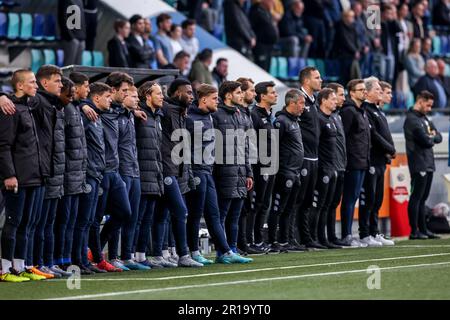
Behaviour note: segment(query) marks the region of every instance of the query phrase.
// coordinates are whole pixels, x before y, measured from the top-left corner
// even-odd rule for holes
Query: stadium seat
[[[56,52],[56,62],[57,66],[62,67],[64,66],[64,51],[62,49],[58,49]]]
[[[44,35],[44,31],[45,17],[43,14],[34,14],[33,25],[33,30],[32,32],[33,40],[39,41],[43,39]]]
[[[20,33],[19,27],[20,23],[19,16],[17,13],[8,13],[8,25],[7,38],[13,40],[17,39],[19,36],[19,31]]]
[[[441,40],[439,36],[434,36],[432,40],[432,45],[433,49],[432,51],[433,55],[437,55],[437,56],[441,55]]]
[[[86,66],[93,66],[92,52],[90,51],[88,51],[84,50],[82,56],[82,60],[81,65]]]
[[[20,16],[21,23],[20,24],[20,37],[19,35],[20,40],[29,40],[32,38],[33,24],[33,19],[31,15],[32,14],[25,13],[21,13]]]
[[[338,60],[333,60],[329,59],[331,60],[325,60],[325,77],[326,75],[328,81],[336,81],[339,79],[340,73],[339,67],[340,65]]]
[[[43,50],[44,58],[44,64],[49,64],[56,65],[56,58],[54,50],[50,49],[45,49]]]
[[[306,65],[306,60],[303,58],[298,58],[298,65],[299,71],[303,69]]]
[[[31,69],[35,74],[39,68],[44,64],[44,58],[41,50],[37,49],[31,49]]]
[[[274,77],[277,77],[278,75],[278,70],[277,59],[276,57],[272,57],[271,60],[270,69],[269,73]]]
[[[56,19],[54,15],[52,14],[47,14],[45,18],[44,30],[44,34],[45,40],[50,41],[54,41],[56,38]]]
[[[307,59],[306,60],[306,66],[315,67],[316,67],[316,64],[314,59],[309,58]]]
[[[298,58],[293,57],[289,57],[291,58],[288,58],[288,77],[291,79],[293,79],[297,77],[299,72],[299,62]]]
[[[0,39],[6,38],[7,37],[8,25],[8,21],[6,13],[0,12]]]
[[[106,64],[104,64],[104,60],[103,53],[99,51],[93,51],[93,66],[98,67],[102,67]]]
[[[320,59],[316,59],[315,61],[316,67],[322,76],[326,76],[327,75],[325,69],[325,64],[324,60]]]
[[[415,102],[414,95],[412,91],[409,91],[407,95],[406,104],[406,108],[412,107],[413,106]]]
[[[278,57],[278,77],[282,79],[287,79],[288,77],[288,61],[286,57]]]
[[[447,36],[440,36],[441,48],[441,55],[445,55],[450,52],[449,47],[449,40]]]

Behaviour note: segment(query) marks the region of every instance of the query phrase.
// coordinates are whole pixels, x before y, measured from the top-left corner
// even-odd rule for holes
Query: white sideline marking
[[[319,273],[301,275],[280,277],[266,278],[247,280],[243,280],[227,282],[222,282],[205,284],[181,286],[152,289],[145,289],[129,291],[105,293],[99,294],[84,295],[68,297],[45,299],[48,300],[70,300],[89,299],[105,297],[120,296],[124,295],[148,293],[189,289],[210,287],[223,286],[254,283],[271,281],[284,280],[307,278],[334,275],[338,275],[356,273],[367,273],[367,269],[360,269],[356,270],[340,271],[335,272]],[[378,270],[391,270],[409,268],[423,267],[443,265],[450,265],[450,261],[446,262],[410,265],[387,267],[381,268]]]
[[[450,245],[401,245],[397,246],[393,246],[392,248],[426,248],[450,248]]]
[[[317,264],[301,265],[297,265],[278,267],[252,269],[232,271],[209,273],[188,275],[176,276],[171,276],[155,278],[116,278],[82,279],[82,281],[153,281],[172,280],[190,278],[205,277],[209,276],[224,275],[244,273],[260,272],[264,271],[283,270],[299,268],[317,267],[324,266],[340,265],[345,264],[352,264],[368,262],[383,261],[410,259],[423,258],[441,256],[446,256],[450,255],[450,253],[440,253],[436,254],[432,254],[411,256],[405,256],[382,258],[361,260],[345,261],[332,262]],[[67,279],[56,279],[51,282],[60,281],[67,281]]]

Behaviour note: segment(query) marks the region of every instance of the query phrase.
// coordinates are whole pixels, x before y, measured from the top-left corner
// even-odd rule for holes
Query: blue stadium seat
[[[81,65],[86,66],[93,66],[92,52],[90,51],[88,51],[84,50],[82,56],[82,60]]]
[[[56,62],[57,66],[62,67],[64,66],[64,51],[62,49],[58,49],[56,52]]]
[[[277,77],[278,75],[278,66],[277,59],[276,57],[272,57],[271,60],[270,68],[269,72],[273,77]]]
[[[44,58],[41,50],[37,49],[31,49],[31,69],[35,74],[39,68],[44,64]]]
[[[289,59],[288,57],[288,76],[290,79],[294,79],[297,78],[299,71],[299,62],[298,58],[294,57],[290,57]]]
[[[33,28],[32,35],[34,40],[38,41],[42,40],[44,36],[44,32],[45,16],[42,14],[34,14],[33,24]]]
[[[437,55],[437,56],[441,55],[441,40],[439,36],[436,36],[432,38],[432,42],[433,52],[432,50],[433,55]]]
[[[298,65],[299,71],[306,67],[307,63],[305,59],[303,58],[298,58]]]
[[[288,61],[286,57],[278,57],[278,77],[282,79],[287,79],[288,77]]]
[[[320,59],[316,59],[315,61],[316,67],[322,76],[325,76],[326,75],[325,68],[325,64],[324,60]]]
[[[8,19],[6,14],[2,12],[0,12],[0,38],[5,38],[7,37],[8,25]]]
[[[20,24],[20,34],[19,38],[22,40],[29,40],[32,38],[33,24],[33,19],[31,15],[32,14],[25,13],[21,13],[20,16],[21,23]]]
[[[98,51],[93,51],[93,66],[97,67],[101,67],[105,66],[104,61],[104,57],[102,52]]]
[[[44,58],[44,64],[49,64],[56,65],[56,56],[54,50],[50,49],[45,49],[43,50]]]
[[[447,36],[440,36],[441,48],[441,55],[445,55],[450,52],[449,47],[449,40]]]
[[[306,66],[315,67],[316,67],[316,63],[314,59],[309,58],[307,59],[306,60]]]
[[[19,28],[20,23],[19,16],[17,13],[8,13],[8,25],[7,38],[13,40],[17,39],[19,36],[20,29]]]
[[[44,30],[44,34],[45,40],[50,41],[54,41],[56,38],[56,19],[54,15],[52,14],[47,14],[45,18]]]

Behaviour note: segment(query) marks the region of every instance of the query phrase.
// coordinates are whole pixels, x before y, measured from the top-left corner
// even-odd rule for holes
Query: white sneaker
[[[176,268],[178,265],[171,262],[165,259],[161,256],[157,256],[153,258],[153,263],[156,264],[157,264],[165,268]]]
[[[366,244],[369,247],[380,247],[384,245],[381,242],[375,241],[373,237],[372,236],[368,236],[360,240],[360,243]]]
[[[203,264],[200,263],[192,259],[189,255],[186,255],[179,258],[178,265],[180,267],[195,267],[195,268],[199,267],[203,267]]]
[[[395,244],[396,243],[392,240],[386,239],[385,240],[384,235],[380,234],[377,234],[376,237],[372,238],[376,241],[382,243],[382,245],[387,246],[394,246]]]

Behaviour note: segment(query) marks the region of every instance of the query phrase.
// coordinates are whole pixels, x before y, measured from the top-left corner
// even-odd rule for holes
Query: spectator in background
[[[412,41],[409,49],[404,61],[405,67],[408,73],[408,82],[411,89],[414,86],[419,78],[425,75],[425,62],[423,58],[420,53],[421,49],[421,40],[415,37]]]
[[[450,77],[446,75],[446,64],[444,60],[440,58],[441,59],[437,59],[438,68],[439,70],[439,74],[438,76],[440,80],[443,85],[444,89],[446,93],[447,101],[449,101],[450,99]]]
[[[143,37],[144,41],[146,41],[149,46],[155,53],[150,61],[150,63],[149,67],[152,69],[157,69],[158,65],[157,61],[159,61],[163,55],[162,51],[158,43],[152,36],[152,26],[150,21],[147,17],[144,20],[144,32]]]
[[[108,41],[107,45],[109,56],[109,67],[129,67],[129,53],[126,41],[130,34],[130,24],[127,20],[117,19],[114,24],[114,29],[116,33],[114,37]]]
[[[336,26],[336,35],[334,41],[333,53],[335,58],[340,60],[341,72],[341,81],[346,84],[350,79],[354,78],[351,73],[352,65],[355,60],[358,61],[360,58],[360,52],[361,48],[355,25],[354,23],[355,15],[351,9],[347,11],[343,12],[341,21]]]
[[[277,43],[279,38],[277,25],[272,16],[271,11],[273,7],[273,0],[262,0],[256,3],[251,7],[250,14],[250,20],[252,27],[256,34],[256,45],[253,50],[255,63],[266,71],[270,71],[271,58],[274,45]]]
[[[273,7],[271,11],[271,12],[273,19],[277,25],[280,22],[283,17],[285,13],[283,2],[280,0],[273,0]]]
[[[325,20],[325,13],[324,0],[310,0],[305,3],[305,8],[304,17],[305,25],[314,40],[311,45],[309,55],[314,58],[324,58],[325,54],[326,42],[326,32],[324,20]]]
[[[172,47],[172,51],[174,55],[175,56],[178,52],[183,51],[183,49],[181,43],[182,30],[181,26],[176,24],[172,24],[170,32],[170,42]]]
[[[256,37],[251,25],[249,19],[244,11],[243,6],[247,0],[225,0],[223,5],[224,7],[224,17],[225,33],[228,45],[250,59],[252,58],[252,54],[251,50],[256,46]]]
[[[172,48],[171,41],[169,37],[169,32],[171,31],[172,21],[171,16],[165,13],[161,13],[163,14],[158,15],[156,20],[158,29],[157,33],[155,37],[158,42],[163,54],[160,61],[158,61],[160,66],[164,66],[173,60],[173,54]]]
[[[425,14],[425,7],[423,3],[423,0],[415,0],[412,5],[411,14],[411,20],[413,27],[413,37],[423,39],[428,37],[428,31],[423,21],[423,18]]]
[[[209,70],[209,66],[211,65],[212,61],[212,49],[203,49],[197,56],[192,64],[192,67],[189,76],[191,82],[197,81],[201,84],[208,84],[212,85],[213,81],[211,73]]]
[[[385,61],[385,72],[383,75],[383,79],[390,83],[395,83],[396,77],[398,73],[398,63],[399,59],[398,44],[398,35],[401,31],[401,30],[396,19],[396,7],[392,5],[383,5],[381,12],[381,39],[382,51],[384,55]]]
[[[331,51],[333,46],[333,42],[335,35],[335,26],[341,19],[341,15],[343,11],[351,10],[351,6],[348,0],[344,1],[341,4],[340,0],[328,0],[324,2],[324,20],[326,31],[325,36],[326,40],[325,47],[325,56],[328,57]]]
[[[370,53],[371,43],[368,31],[367,29],[366,18],[364,15],[362,3],[356,0],[351,7],[355,14],[355,22],[354,22],[357,33],[362,50],[361,51],[360,66],[361,64],[361,72],[363,76],[369,76],[371,73],[370,66],[371,68],[370,59]]]
[[[424,38],[423,40],[422,38],[421,53],[421,54],[423,58],[425,61],[433,58],[432,51],[432,39],[430,38]]]
[[[191,19],[187,19],[182,22],[182,36],[180,41],[182,46],[183,50],[190,54],[191,60],[192,61],[199,51],[199,42],[198,38],[195,37],[196,25],[196,21]]]
[[[216,61],[216,65],[212,71],[213,85],[215,85],[218,89],[224,81],[227,81],[228,69],[228,60],[225,58],[220,58]]]
[[[433,23],[434,25],[445,26],[450,26],[450,0],[437,0],[437,2],[434,7],[433,12]]]
[[[97,28],[98,10],[98,0],[84,0],[84,7],[86,26],[86,30],[90,30],[86,34],[86,50],[93,51],[95,47],[95,41]]]
[[[408,4],[404,3],[398,7],[398,21],[401,31],[399,35],[399,50],[400,56],[405,56],[410,46],[411,37],[413,28],[411,22],[407,19],[409,15],[409,9]]]
[[[289,9],[284,15],[279,24],[280,38],[280,42],[285,56],[292,57],[300,57],[305,58],[307,57],[310,45],[313,40],[312,36],[308,34],[308,30],[305,28],[302,16],[304,11],[304,4],[302,0],[290,0],[286,2]]]
[[[426,74],[419,79],[413,88],[413,91],[416,96],[421,92],[425,90],[431,92],[434,97],[433,109],[441,109],[447,107],[447,99],[446,92],[441,81],[439,77],[439,70],[437,62],[433,58],[426,61],[425,70]]]
[[[85,49],[86,31],[86,23],[85,18],[84,5],[82,0],[60,0],[58,3],[58,19],[59,29],[61,34],[62,46],[64,53],[64,65],[80,65],[82,60],[82,54]],[[69,9],[69,14],[67,9],[74,5],[80,7],[80,28],[69,28],[68,24],[68,20],[71,14]]]
[[[179,70],[181,75],[185,76],[188,72],[189,68],[188,69],[190,59],[190,55],[184,51],[181,51],[176,54],[173,62],[164,66],[163,69],[177,69]]]
[[[136,14],[131,17],[129,21],[131,26],[131,34],[126,40],[128,46],[129,54],[130,67],[137,68],[149,68],[151,62],[155,56],[155,52],[144,39],[145,31],[145,22],[143,17]]]
[[[212,7],[212,1],[210,0],[203,0],[202,3],[201,15],[200,16],[199,25],[207,31],[212,34],[219,19],[218,12],[217,10]]]

